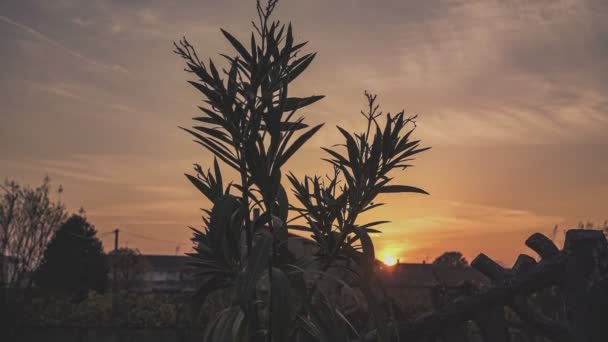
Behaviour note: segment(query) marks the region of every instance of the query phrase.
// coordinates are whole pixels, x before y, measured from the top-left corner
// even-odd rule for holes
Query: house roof
[[[449,287],[454,287],[459,285],[464,282],[470,282],[476,285],[484,285],[489,284],[489,279],[476,270],[470,267],[457,267],[446,265],[422,264],[401,263],[394,266],[385,268],[379,272],[381,277],[386,285],[390,287],[432,287],[443,283]]]
[[[458,267],[447,265],[424,264],[414,263],[402,263],[392,266],[387,266],[379,260],[375,261],[378,268],[378,273],[384,284],[389,287],[393,287],[428,288],[443,284],[449,287],[455,287],[460,285],[464,282],[469,282],[477,286],[486,285],[490,284],[490,280],[472,267]],[[300,237],[301,245],[304,249],[317,247],[312,240]],[[299,250],[299,256],[315,254],[310,250]],[[361,254],[360,251],[355,253]]]
[[[489,279],[473,268],[469,267],[457,267],[445,265],[407,263],[400,263],[393,266],[381,268],[378,273],[384,284],[389,287],[430,288],[444,283],[449,287],[455,287],[460,285],[464,282],[469,282],[478,286],[490,284]],[[190,257],[183,255],[141,255],[145,259],[151,270],[155,272],[181,272],[187,270]]]
[[[142,255],[148,265],[152,271],[157,272],[178,272],[182,271],[187,268],[188,264],[187,264],[190,259],[188,256],[182,255]]]

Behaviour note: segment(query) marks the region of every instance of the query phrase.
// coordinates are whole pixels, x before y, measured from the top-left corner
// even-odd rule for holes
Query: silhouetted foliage
[[[133,296],[121,298],[121,302],[127,311],[122,317],[112,317],[112,293],[108,291],[104,294],[90,292],[82,301],[67,301],[61,296],[49,296],[48,293],[43,293],[33,299],[25,309],[28,324],[36,326],[53,326],[58,327],[75,326],[93,328],[105,327],[110,330],[113,325],[119,325],[119,329],[132,328],[142,329],[151,328],[173,328],[188,329],[204,327],[204,322],[195,320],[187,310],[190,299],[187,295],[139,293]],[[93,341],[99,340],[100,336],[86,338]],[[142,336],[136,339],[127,339],[127,341],[142,341]],[[160,331],[152,330],[151,335],[156,336]],[[175,341],[183,341],[179,339]]]
[[[468,262],[464,256],[460,252],[456,251],[448,251],[450,252],[445,252],[434,260],[432,264],[441,265],[446,265],[456,267],[465,267],[469,266]]]
[[[43,260],[35,276],[35,281],[38,286],[47,289],[65,291],[76,296],[76,298],[82,298],[91,290],[103,293],[106,289],[108,277],[108,265],[103,250],[102,242],[97,238],[94,226],[89,223],[84,216],[75,214],[70,217],[56,232],[44,253]]]
[[[315,53],[299,55],[306,43],[295,43],[292,27],[269,19],[278,1],[270,0],[266,5],[257,2],[258,20],[247,44],[243,43],[226,31],[221,31],[236,51],[234,57],[222,54],[230,67],[220,70],[212,60],[204,64],[186,38],[175,44],[175,52],[186,60],[187,70],[199,79],[190,82],[203,96],[206,107],[200,107],[203,115],[193,119],[201,124],[185,130],[195,137],[195,141],[215,155],[212,171],[195,164],[196,174],[186,176],[213,205],[211,210],[205,210],[204,229],[194,229],[195,252],[190,254],[202,285],[197,293],[199,302],[215,290],[229,291],[233,304],[224,310],[208,328],[206,340],[259,340],[286,341],[292,339],[309,339],[325,341],[346,341],[360,334],[349,320],[348,316],[366,311],[359,306],[349,313],[342,311],[318,284],[331,278],[354,291],[351,285],[329,273],[337,267],[346,268],[356,279],[349,278],[359,285],[357,291],[364,295],[369,313],[379,331],[380,340],[389,340],[395,319],[389,298],[377,292],[375,277],[376,260],[371,234],[380,232],[376,227],[388,221],[360,222],[359,215],[383,204],[374,202],[378,195],[385,193],[427,193],[416,187],[392,184],[392,171],[408,169],[414,156],[423,151],[418,140],[411,140],[416,117],[398,113],[394,115],[381,113],[375,95],[366,94],[368,108],[362,112],[367,129],[357,134],[338,127],[346,143],[325,150],[328,155],[324,160],[333,166],[334,172],[327,177],[307,176],[301,179],[290,173],[286,176],[300,205],[290,205],[282,180],[282,167],[323,125],[309,127],[296,112],[320,100],[324,96],[292,97],[288,95],[289,85],[302,74],[314,59]],[[288,234],[288,230],[304,232],[310,236],[317,252],[307,251],[316,259],[314,265],[303,265],[290,251],[289,246],[301,237]],[[238,172],[240,183],[234,183],[224,179],[219,161]],[[258,208],[262,213],[252,221],[251,212]],[[308,286],[306,280],[312,278],[313,286]]]
[[[119,248],[109,253],[108,254],[112,275],[116,275],[116,278],[111,280],[116,283],[118,289],[129,292],[142,286],[144,279],[144,274],[148,271],[150,266],[144,259],[138,249],[126,248]]]
[[[600,224],[590,221],[580,221],[574,229],[591,230],[595,230],[602,231],[604,235],[608,238],[608,220],[606,220]],[[572,229],[561,227],[559,225],[555,225],[552,229],[550,235],[551,240],[555,243],[559,245],[563,244],[567,232]]]
[[[10,332],[23,315],[21,301],[30,293],[32,282],[31,274],[38,266],[42,258],[44,249],[54,232],[65,219],[66,215],[65,206],[58,200],[52,200],[51,195],[50,179],[46,177],[41,186],[34,188],[20,185],[16,182],[7,180],[0,187],[2,194],[0,198],[0,331]],[[62,191],[60,186],[58,193]]]
[[[8,288],[19,288],[28,287],[32,279],[28,277],[39,265],[47,244],[55,232],[66,218],[66,211],[64,206],[61,202],[50,197],[51,191],[50,179],[46,177],[41,186],[34,188],[20,185],[14,181],[6,181],[0,188],[4,192],[0,198],[0,256],[6,258],[7,264],[4,272],[0,272],[0,285],[4,285]],[[60,186],[58,193],[62,191]]]
[[[608,220],[605,220],[602,224],[598,224],[590,221],[583,223],[583,221],[579,222],[578,226],[578,230],[579,229],[598,230],[603,232],[605,236],[607,236],[608,238]]]

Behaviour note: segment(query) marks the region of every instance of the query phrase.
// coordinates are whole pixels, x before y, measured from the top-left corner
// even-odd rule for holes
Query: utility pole
[[[118,248],[119,231],[119,230],[117,227],[113,232],[115,236],[114,245],[114,251],[116,252]]]
[[[112,257],[112,268],[113,272],[112,287],[112,315],[115,320],[118,318],[119,311],[118,308],[119,302],[118,304],[119,299],[118,294],[118,286],[117,271],[116,267],[117,263],[117,259],[118,255],[117,256],[118,249],[119,229],[117,228],[113,231],[114,235],[114,254]]]

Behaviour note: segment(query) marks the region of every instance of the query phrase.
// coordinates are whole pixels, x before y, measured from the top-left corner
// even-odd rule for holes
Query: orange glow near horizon
[[[396,264],[397,263],[397,259],[394,256],[390,255],[384,255],[383,260],[384,264],[385,264],[388,266],[392,266]]]

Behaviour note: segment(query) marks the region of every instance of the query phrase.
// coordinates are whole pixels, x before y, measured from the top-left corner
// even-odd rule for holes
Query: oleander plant
[[[313,63],[316,53],[302,53],[307,43],[294,41],[293,27],[271,18],[278,0],[256,3],[257,15],[249,40],[240,40],[226,31],[221,31],[234,49],[232,53],[222,55],[222,64],[201,60],[193,46],[184,38],[175,44],[175,51],[186,63],[186,71],[196,79],[189,82],[202,94],[204,104],[193,128],[182,128],[194,137],[194,141],[213,154],[213,164],[206,169],[195,163],[194,174],[185,175],[212,205],[204,211],[203,228],[193,228],[194,253],[189,253],[199,286],[195,301],[202,304],[210,294],[221,291],[227,299],[227,305],[206,327],[205,341],[342,341],[361,340],[369,333],[381,342],[394,337],[400,313],[376,279],[377,263],[372,237],[386,221],[363,222],[361,214],[380,206],[378,196],[385,193],[427,193],[416,187],[394,183],[392,174],[407,170],[416,155],[426,150],[413,136],[416,126],[416,116],[407,116],[403,111],[393,115],[380,111],[376,96],[365,92],[366,107],[361,113],[364,118],[362,132],[350,132],[338,126],[338,132],[344,143],[324,149],[325,156],[322,161],[330,164],[331,174],[299,177],[285,170],[286,163],[322,128],[323,124],[308,124],[300,112],[324,98],[320,95],[297,97],[289,95],[290,85]],[[235,176],[230,182],[225,176],[227,167]]]

